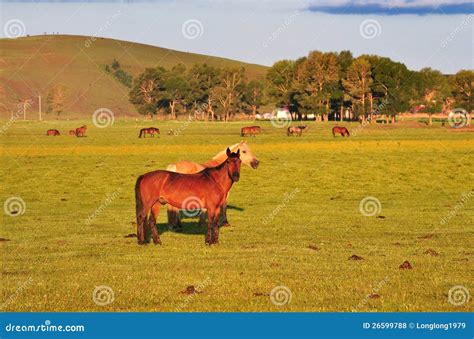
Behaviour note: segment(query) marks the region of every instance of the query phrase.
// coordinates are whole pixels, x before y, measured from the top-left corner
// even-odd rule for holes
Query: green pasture
[[[25,206],[4,205],[1,231],[2,269],[1,308],[7,311],[269,311],[473,311],[472,300],[456,305],[450,302],[452,287],[462,286],[473,295],[474,258],[473,241],[474,229],[473,163],[474,133],[453,130],[437,123],[431,127],[415,122],[361,126],[345,123],[353,135],[347,139],[331,136],[332,123],[308,122],[309,130],[300,138],[286,136],[285,130],[262,122],[263,134],[246,139],[261,163],[257,170],[242,166],[241,179],[231,190],[228,215],[232,227],[221,228],[220,245],[209,247],[204,244],[204,228],[199,227],[196,219],[185,219],[185,229],[180,233],[167,230],[165,209],[157,219],[163,245],[138,246],[135,238],[126,236],[135,232],[134,186],[137,176],[180,160],[205,161],[229,145],[240,142],[239,129],[247,123],[155,122],[117,121],[107,128],[97,128],[89,121],[37,122],[2,122],[1,145],[2,203],[21,197]],[[160,138],[137,139],[139,128],[155,125],[163,131]],[[360,210],[360,202],[369,196],[375,202],[376,214],[366,217]],[[68,130],[88,123],[87,138],[77,138],[67,135]],[[58,137],[46,137],[45,130],[56,127],[63,134]],[[100,285],[111,288],[98,292],[94,302],[93,293]],[[192,285],[200,293],[183,293]],[[178,136],[166,135],[169,128],[178,131]],[[398,268],[406,260],[413,269]],[[363,260],[348,260],[354,254]],[[282,285],[278,293],[271,291]]]

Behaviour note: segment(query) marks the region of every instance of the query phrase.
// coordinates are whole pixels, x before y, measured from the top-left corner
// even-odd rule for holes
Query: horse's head
[[[239,180],[240,176],[241,159],[240,158],[240,148],[236,153],[232,152],[231,152],[229,148],[227,148],[226,152],[227,158],[226,163],[229,177],[230,177],[233,182],[237,182]]]
[[[238,149],[240,150],[240,158],[242,161],[242,163],[256,170],[259,164],[259,160],[254,156],[246,142],[241,141],[238,145]]]

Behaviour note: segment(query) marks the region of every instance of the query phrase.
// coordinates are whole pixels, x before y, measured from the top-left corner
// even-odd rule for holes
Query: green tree
[[[212,89],[218,86],[220,82],[220,69],[210,66],[205,63],[196,63],[188,71],[187,77],[189,82],[190,87],[187,100],[191,103],[195,112],[195,117],[200,114],[204,119],[204,114],[207,113],[205,117],[206,119],[210,116],[213,121],[214,118],[216,105],[211,94]]]
[[[282,104],[289,105],[291,101],[293,94],[293,82],[295,73],[295,69],[296,63],[290,60],[282,60],[276,62],[267,72],[266,78],[268,82],[269,86],[269,94],[271,98],[275,100],[277,104],[282,105]]]
[[[47,112],[56,114],[58,121],[60,118],[61,114],[64,110],[67,96],[67,87],[61,84],[60,84],[53,87],[49,92],[47,96]]]
[[[262,81],[257,80],[253,80],[246,84],[242,98],[244,103],[248,105],[252,109],[252,113],[254,120],[258,109],[265,101],[264,89],[264,85]]]
[[[474,82],[474,71],[470,70],[461,70],[451,77],[452,93],[456,103],[456,106],[464,109],[471,113],[474,108],[473,94]]]
[[[139,75],[134,84],[134,85],[129,94],[129,99],[132,104],[134,104],[140,114],[152,116],[156,114],[158,109],[163,103],[162,99],[163,97],[162,93],[165,89],[163,85],[166,71],[163,67],[156,68],[147,68],[143,73]]]
[[[164,91],[161,92],[159,97],[162,101],[167,102],[172,119],[177,119],[176,108],[178,104],[182,104],[182,106],[186,108],[186,103],[185,101],[188,96],[190,89],[189,83],[186,77],[186,68],[183,64],[179,64],[174,66],[171,71],[165,73],[163,83]]]
[[[366,103],[368,95],[370,92],[370,88],[373,81],[371,71],[371,66],[368,60],[363,57],[355,58],[349,67],[348,67],[345,79],[342,80],[343,85],[346,92],[353,102],[353,107],[359,116],[361,116],[363,121],[365,121],[366,115]]]

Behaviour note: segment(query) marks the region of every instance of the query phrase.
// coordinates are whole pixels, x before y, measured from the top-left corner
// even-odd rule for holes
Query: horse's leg
[[[218,244],[219,242],[219,227],[220,217],[220,213],[222,206],[220,206],[214,211],[214,215],[212,223],[213,227],[212,237],[211,242],[212,240],[212,244]],[[208,218],[211,219],[211,214],[210,215],[209,213]]]
[[[205,242],[207,245],[211,245],[213,242],[213,227],[214,215],[215,215],[214,211],[208,209],[207,211],[208,217],[208,228],[206,234]]]
[[[227,194],[225,201],[221,208],[221,214],[223,217],[222,226],[226,226],[227,227],[231,226],[229,222],[228,223],[227,214],[227,203],[229,198],[230,190]],[[220,223],[220,219],[219,217],[219,221]]]
[[[168,226],[169,228],[175,230],[173,229],[177,229],[181,227],[181,224],[179,218],[179,209],[176,208],[170,205],[167,206]]]
[[[151,230],[154,244],[162,244],[161,240],[158,233],[156,225],[156,219],[158,215],[160,207],[160,203],[156,203],[153,207],[150,212],[149,222],[148,224]]]

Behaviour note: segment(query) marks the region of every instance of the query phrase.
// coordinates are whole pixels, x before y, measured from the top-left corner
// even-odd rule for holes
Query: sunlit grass
[[[194,220],[188,219],[183,234],[166,230],[164,208],[158,220],[163,246],[137,246],[135,238],[124,238],[135,231],[134,186],[137,176],[179,160],[205,161],[226,146],[242,140],[239,134],[242,123],[192,123],[183,128],[181,135],[174,137],[166,135],[167,130],[181,128],[185,122],[116,122],[112,127],[96,129],[90,121],[87,138],[76,138],[66,135],[68,130],[83,123],[82,122],[17,122],[2,135],[2,202],[9,197],[21,197],[26,203],[25,214],[12,217],[4,214],[0,237],[11,240],[2,242],[2,308],[12,311],[231,311],[472,311],[472,302],[456,307],[447,301],[450,287],[461,285],[472,290],[473,199],[468,199],[458,208],[464,194],[472,192],[474,135],[470,133],[453,133],[439,125],[417,128],[412,125],[368,125],[349,139],[331,137],[332,123],[308,123],[311,129],[300,138],[286,137],[285,131],[262,122],[263,134],[247,140],[261,164],[257,171],[243,166],[241,179],[231,190],[229,216],[232,227],[221,229],[220,245],[205,247],[203,231]],[[114,303],[99,307],[91,300],[94,288],[101,285],[111,286],[115,295]],[[291,303],[280,307],[274,305],[268,296],[275,286],[286,285],[292,292]],[[366,196],[376,197],[382,203],[378,216],[366,217],[359,212],[359,202]],[[161,127],[161,138],[138,139],[138,129],[150,125]],[[190,298],[181,292],[189,285],[203,285],[202,292]],[[45,130],[55,127],[65,134],[58,137],[45,137]],[[397,267],[407,259],[412,265],[413,270],[402,270]],[[440,223],[454,208],[458,212],[445,224]],[[365,260],[347,260],[354,253]],[[429,249],[437,251],[438,257],[424,253]],[[369,293],[377,293],[380,298],[366,298]],[[354,124],[345,124],[352,131],[359,127]]]

